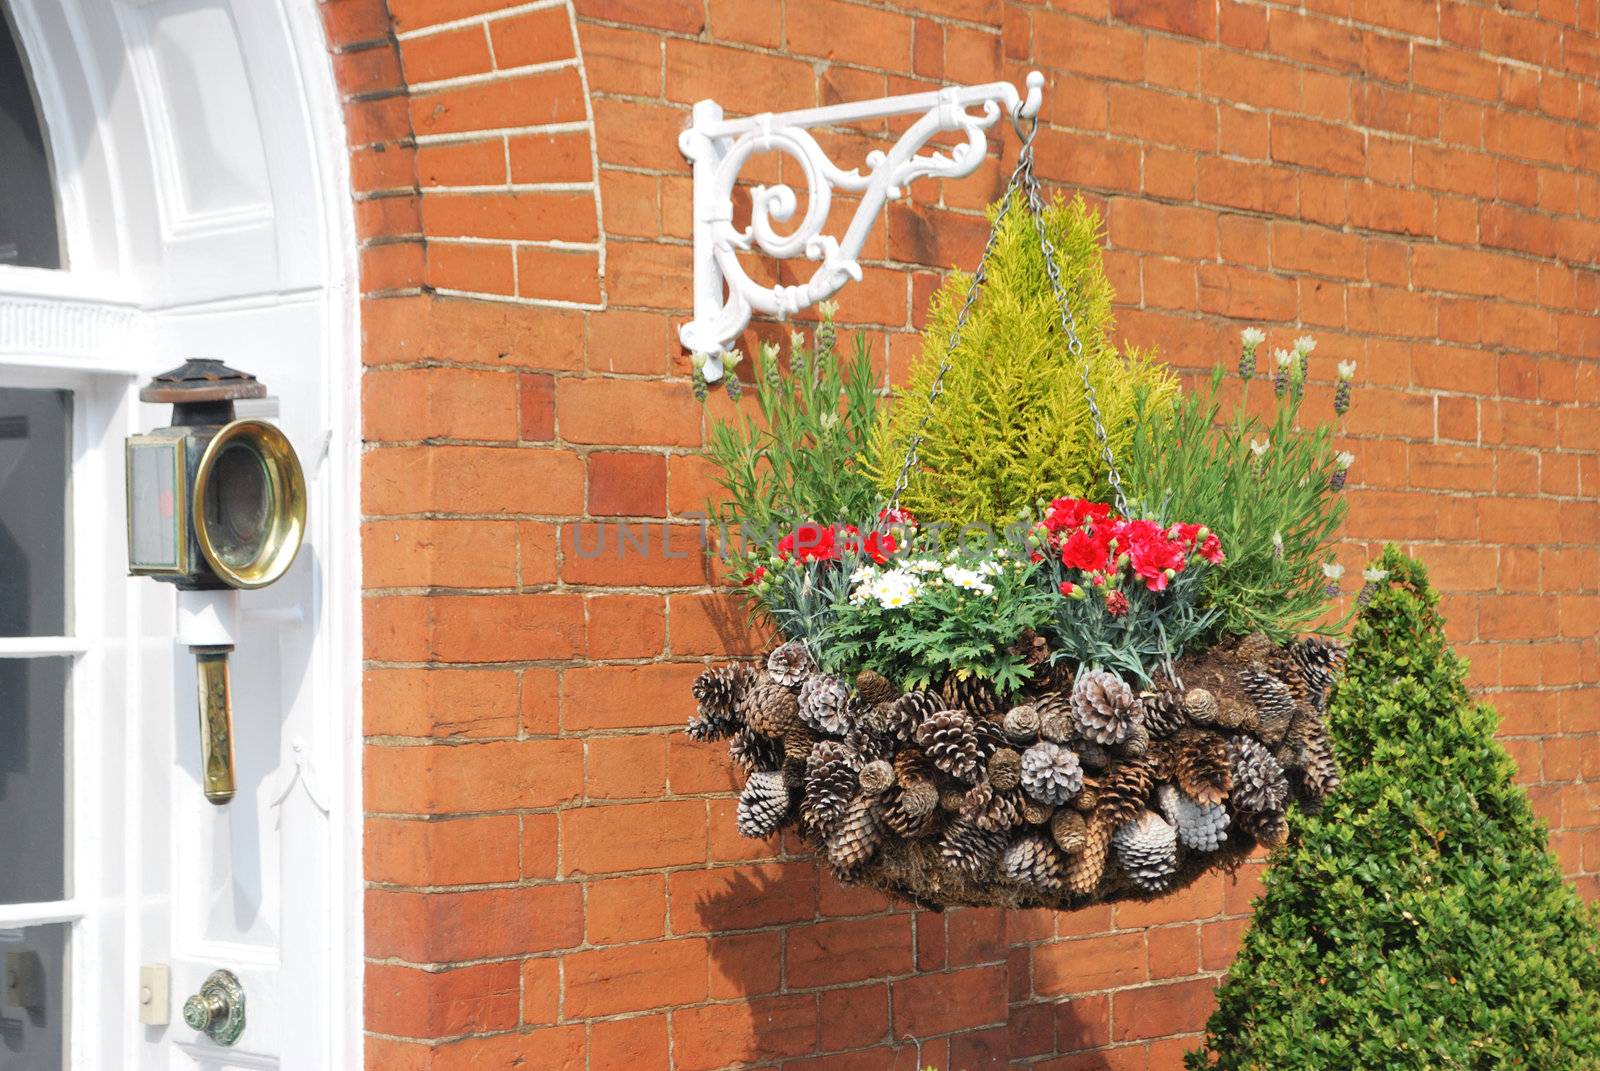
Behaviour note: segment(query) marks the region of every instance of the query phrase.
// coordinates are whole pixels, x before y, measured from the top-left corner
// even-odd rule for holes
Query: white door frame
[[[73,944],[70,1042],[74,1068],[136,1068],[150,1038],[137,1019],[137,968],[146,957],[152,912],[173,908],[144,902],[140,838],[148,834],[135,779],[140,754],[157,743],[162,719],[192,718],[192,687],[173,679],[171,589],[142,580],[122,580],[122,436],[150,425],[156,411],[135,402],[138,383],[192,355],[219,356],[256,373],[286,395],[284,418],[303,418],[293,435],[311,479],[316,634],[298,702],[318,717],[301,723],[329,816],[323,836],[327,887],[312,901],[334,946],[318,986],[329,1002],[330,1033],[319,1067],[362,1067],[362,872],[359,500],[359,346],[356,244],[343,118],[316,0],[0,0],[11,8],[33,74],[57,176],[68,265],[62,272],[0,267],[0,385],[58,387],[75,390],[73,496],[75,569],[73,717],[74,893],[68,914],[81,918]],[[194,134],[194,122],[174,133],[160,94],[184,91],[161,83],[143,35],[167,16],[211,16],[216,8],[232,20],[246,68],[289,72],[296,85],[254,88],[282,99],[283,109],[254,116],[267,153],[265,176],[247,175],[265,205],[216,205],[183,186],[182,137]],[[229,352],[176,352],[236,321],[247,332],[281,304],[292,304],[314,328],[312,367],[264,368]],[[0,924],[50,919],[0,907]],[[248,279],[243,294],[207,288],[234,276]],[[172,1031],[184,1031],[177,1007],[186,993],[174,992]],[[165,710],[140,710],[151,695],[166,695]],[[316,418],[286,410],[317,401]],[[121,702],[116,724],[103,724],[108,705]],[[200,146],[222,158],[240,145]],[[290,160],[277,150],[288,143],[305,150]]]

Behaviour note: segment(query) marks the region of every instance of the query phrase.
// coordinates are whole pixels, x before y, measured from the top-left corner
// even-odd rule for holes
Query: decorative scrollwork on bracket
[[[694,319],[680,327],[680,339],[689,352],[706,355],[703,373],[708,382],[723,375],[722,355],[756,312],[786,318],[837,293],[849,281],[863,278],[858,256],[885,201],[899,199],[911,181],[921,177],[958,178],[971,174],[987,154],[986,132],[1005,110],[1016,120],[1036,117],[1042,100],[1043,75],[1030,72],[1025,96],[1006,81],[805,110],[725,121],[720,105],[708,100],[695,104],[692,125],[679,136],[679,147],[694,169]],[[923,112],[888,151],[875,150],[865,157],[866,174],[835,165],[807,129]],[[742,230],[734,226],[732,192],[742,168],[752,155],[778,151],[798,162],[807,192],[806,212],[791,232],[781,233],[775,224],[788,224],[799,208],[799,197],[791,185],[757,186],[751,192],[751,223]],[[809,279],[799,285],[762,285],[751,278],[737,254],[756,251],[781,260],[802,257],[820,263]],[[828,220],[834,189],[862,193],[859,205],[842,237],[821,233]],[[933,136],[950,131],[960,131],[966,139],[947,151],[922,152]]]

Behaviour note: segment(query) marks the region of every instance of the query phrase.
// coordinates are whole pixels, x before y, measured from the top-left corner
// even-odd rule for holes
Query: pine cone
[[[1152,779],[1157,783],[1172,781],[1176,778],[1176,759],[1178,751],[1178,743],[1175,737],[1166,737],[1153,741],[1144,758],[1151,768]]]
[[[1239,672],[1240,683],[1256,708],[1259,720],[1259,732],[1263,740],[1272,745],[1281,741],[1296,713],[1296,703],[1293,693],[1287,684],[1263,671],[1253,668],[1245,668]]]
[[[1141,693],[1140,698],[1144,726],[1153,738],[1168,737],[1186,725],[1188,720],[1184,708],[1182,695],[1173,688],[1160,688]]]
[[[808,727],[796,720],[785,734],[782,740],[786,763],[791,762],[802,765],[808,761],[817,738]]]
[[[979,747],[973,719],[961,711],[947,710],[933,715],[923,722],[916,732],[916,740],[930,761],[938,768],[956,779],[969,782],[975,779],[979,770]]]
[[[792,802],[792,795],[783,773],[779,771],[760,771],[750,775],[739,798],[736,814],[736,826],[741,835],[753,838],[763,838],[773,835],[787,822]]]
[[[1083,846],[1069,860],[1064,877],[1064,883],[1068,892],[1081,896],[1093,893],[1101,884],[1111,839],[1111,826],[1095,818],[1086,824]]]
[[[769,654],[767,662],[768,675],[774,683],[784,687],[796,688],[817,668],[804,640],[790,640],[777,648]]]
[[[1064,745],[1076,734],[1076,725],[1070,693],[1052,693],[1036,699],[1033,705],[1040,719],[1039,735],[1042,739]]]
[[[885,824],[890,831],[905,839],[914,839],[931,831],[938,816],[939,792],[933,780],[900,782],[886,797],[883,813]]]
[[[1070,692],[1076,676],[1066,659],[1052,659],[1031,667],[1033,674],[1025,686],[1028,693],[1035,696],[1059,692]]]
[[[807,825],[816,830],[825,832],[835,827],[842,818],[849,802],[858,790],[859,756],[842,743],[824,740],[816,744],[812,750],[806,768],[801,814]]]
[[[1005,791],[1015,788],[1022,782],[1022,756],[1016,751],[1009,748],[997,749],[989,758],[986,764],[987,779],[996,790]]]
[[[1247,662],[1266,660],[1278,646],[1267,636],[1263,633],[1258,632],[1241,637],[1236,646],[1236,651],[1240,659]]]
[[[1057,809],[1055,805],[1042,803],[1023,793],[1020,795],[1023,821],[1028,824],[1039,825],[1046,823],[1052,818]]]
[[[1102,745],[1113,744],[1125,739],[1140,711],[1136,698],[1127,683],[1113,673],[1100,670],[1089,670],[1078,675],[1072,694],[1073,710],[1078,731],[1091,740]]]
[[[821,732],[841,736],[848,732],[851,726],[850,712],[851,696],[848,688],[842,679],[832,675],[816,673],[803,679],[799,691],[799,717],[813,728]]]
[[[1226,841],[1230,819],[1226,808],[1220,804],[1200,804],[1189,797],[1174,785],[1165,784],[1158,787],[1156,797],[1159,808],[1170,824],[1176,829],[1179,840],[1187,847],[1202,852],[1213,852]]]
[[[1308,800],[1313,805],[1319,804],[1339,786],[1341,780],[1331,741],[1320,717],[1302,708],[1302,713],[1292,725],[1283,750],[1291,752],[1279,763],[1294,770]]]
[[[1002,721],[1002,730],[1012,742],[1026,746],[1037,740],[1040,726],[1040,717],[1036,708],[1028,705],[1015,706],[1006,713]]]
[[[867,704],[875,706],[882,703],[891,702],[899,697],[902,693],[894,684],[881,674],[871,669],[863,669],[856,674],[855,683],[857,693]]]
[[[1048,662],[1051,654],[1047,640],[1034,629],[1028,628],[1023,631],[1016,641],[1008,646],[1008,653],[1021,658],[1028,667],[1035,668]]]
[[[1085,737],[1075,735],[1070,738],[1065,746],[1074,752],[1085,769],[1103,770],[1113,762],[1110,751],[1101,745]]]
[[[858,796],[850,801],[839,823],[826,837],[826,848],[828,859],[837,876],[845,881],[854,878],[877,851],[883,840],[884,830],[877,800],[872,797]]]
[[[887,714],[885,730],[898,748],[910,745],[915,739],[916,730],[930,716],[944,709],[942,699],[935,693],[923,690],[908,692],[892,703]]]
[[[1177,870],[1177,831],[1156,813],[1147,810],[1117,827],[1112,839],[1120,864],[1136,886],[1147,892],[1158,892],[1166,889]]]
[[[1289,790],[1284,769],[1259,741],[1247,736],[1231,739],[1227,745],[1233,773],[1232,799],[1236,810],[1256,812],[1282,812],[1287,805]]]
[[[989,876],[1008,841],[1006,833],[983,830],[971,822],[959,819],[950,824],[940,841],[940,854],[945,866],[972,879],[981,879]]]
[[[1237,827],[1263,847],[1273,847],[1281,843],[1288,837],[1288,827],[1286,815],[1281,811],[1271,811],[1261,812],[1241,811],[1234,816]]]
[[[947,708],[964,711],[976,719],[1000,716],[1005,710],[991,682],[975,676],[962,677],[957,674],[951,674],[944,679],[940,691]]]
[[[1136,720],[1131,723],[1127,736],[1119,743],[1110,747],[1112,757],[1124,759],[1141,757],[1149,751],[1152,740],[1148,731],[1140,721]]]
[[[685,727],[685,732],[691,739],[701,742],[713,741],[730,735],[738,729],[738,723],[732,720],[715,716],[702,706],[688,721]]]
[[[889,761],[877,759],[864,764],[857,776],[862,794],[877,797],[886,792],[895,782],[895,771]]]
[[[729,745],[729,757],[748,773],[777,770],[784,764],[784,753],[781,743],[756,733],[748,728],[742,728],[734,733]]]
[[[1044,893],[1053,893],[1060,888],[1064,867],[1062,858],[1051,840],[1038,834],[1026,834],[1012,842],[1004,851],[999,865],[1002,878]]]
[[[1203,688],[1191,688],[1184,695],[1184,712],[1189,720],[1200,725],[1216,725],[1219,710],[1218,699],[1208,690]]]
[[[1060,745],[1045,741],[1032,746],[1023,755],[1021,761],[1021,780],[1024,791],[1033,798],[1042,802],[1058,805],[1066,803],[1083,787],[1083,771],[1078,756]]]
[[[1146,809],[1146,802],[1153,787],[1149,764],[1139,760],[1132,760],[1110,767],[1098,783],[1098,797],[1094,814],[1112,830],[1136,817]]]
[[[1050,820],[1050,834],[1060,850],[1070,855],[1082,851],[1085,845],[1087,824],[1081,814],[1071,810],[1058,810]]]
[[[792,726],[798,723],[798,701],[789,689],[775,684],[763,682],[753,685],[746,690],[741,703],[745,723],[753,730],[765,736],[776,738],[782,737]]]
[[[1219,727],[1234,730],[1241,730],[1253,733],[1260,732],[1261,723],[1258,711],[1254,706],[1226,697],[1218,700],[1216,723]]]
[[[967,792],[959,813],[962,818],[987,831],[1004,831],[1022,823],[1020,794],[1015,791],[999,791],[986,781],[981,781]]]
[[[1336,677],[1343,667],[1346,659],[1345,649],[1336,641],[1324,637],[1312,635],[1305,638],[1291,648],[1290,655],[1300,671],[1312,704],[1319,711],[1325,709],[1328,694]]]
[[[1234,784],[1227,746],[1221,738],[1214,734],[1200,729],[1186,729],[1177,736],[1177,754],[1174,763],[1174,770],[1179,787],[1198,802],[1204,804],[1220,804],[1226,800]]]
[[[701,708],[702,716],[727,722],[733,722],[739,719],[739,703],[746,689],[754,681],[754,675],[744,664],[733,664],[707,670],[698,676],[691,687],[691,693]]]
[[[991,756],[998,751],[1010,749],[1010,741],[1005,735],[998,721],[985,718],[974,718],[974,733],[978,744],[980,759],[986,763]]]

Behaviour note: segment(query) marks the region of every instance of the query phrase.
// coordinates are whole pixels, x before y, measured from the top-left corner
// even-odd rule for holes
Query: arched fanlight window
[[[0,266],[60,268],[63,260],[54,181],[37,102],[15,30],[4,0],[0,0]]]

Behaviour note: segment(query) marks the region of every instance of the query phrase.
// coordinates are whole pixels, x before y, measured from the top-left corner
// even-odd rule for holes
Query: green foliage
[[[1277,855],[1239,957],[1220,991],[1204,1049],[1187,1057],[1190,1069],[1337,1071],[1352,1069],[1575,1069],[1600,1067],[1600,937],[1594,913],[1566,883],[1505,751],[1494,739],[1494,711],[1470,701],[1463,662],[1448,649],[1436,601],[1422,568],[1390,547],[1378,565],[1387,573],[1354,627],[1350,661],[1329,713],[1348,779],[1320,814],[1295,817],[1296,836]]]
[[[1222,420],[1220,390],[1224,372],[1215,370],[1207,392],[1187,393],[1176,400],[1144,397],[1139,406],[1140,418],[1122,469],[1129,493],[1149,515],[1163,514],[1204,522],[1219,535],[1228,557],[1208,578],[1207,602],[1217,610],[1216,630],[1227,636],[1262,631],[1280,641],[1305,631],[1325,611],[1328,582],[1322,567],[1332,561],[1332,542],[1345,516],[1345,501],[1336,488],[1340,465],[1328,423],[1305,429],[1299,427],[1300,389],[1290,389],[1280,396],[1269,424],[1247,411],[1249,384],[1229,420]],[[1294,381],[1303,384],[1303,366],[1299,366]]]
[[[744,412],[735,420],[715,422],[710,429],[705,454],[720,469],[714,479],[726,494],[722,503],[711,510],[713,518],[731,535],[739,532],[746,541],[767,546],[802,522],[859,523],[876,515],[877,490],[857,462],[876,422],[879,397],[870,352],[863,336],[857,336],[850,356],[841,357],[834,347],[833,306],[826,302],[814,346],[806,346],[801,335],[793,335],[788,373],[781,371],[777,347],[763,346],[758,356],[756,397],[760,420]],[[737,560],[748,556],[748,548],[735,545],[728,552]]]
[[[1204,608],[1201,602],[1207,579],[1217,569],[1197,559],[1175,576],[1164,591],[1154,592],[1130,573],[1118,573],[1105,588],[1086,587],[1083,573],[1063,566],[1058,555],[1047,554],[1036,570],[1037,582],[1049,593],[1059,592],[1062,581],[1076,585],[1079,592],[1072,597],[1051,599],[1054,612],[1045,629],[1054,658],[1070,665],[1107,669],[1151,684],[1157,670],[1177,660],[1211,625],[1216,611]],[[1109,612],[1107,600],[1118,593],[1126,600],[1126,609],[1117,615]]]
[[[1026,629],[1039,627],[1051,617],[1054,604],[1065,600],[1032,580],[1036,567],[1012,556],[993,556],[978,550],[957,548],[940,557],[909,555],[877,568],[866,565],[853,574],[851,592],[835,605],[835,616],[820,645],[823,666],[831,671],[852,673],[864,668],[874,669],[905,690],[936,685],[948,674],[991,680],[1002,695],[1016,691],[1032,674],[1022,657],[1008,649]]]
[[[932,301],[921,355],[873,439],[866,466],[885,492],[894,487],[914,430],[928,418],[917,470],[900,502],[925,523],[953,525],[1010,518],[1040,498],[1066,494],[1101,500],[1109,498],[1107,472],[1093,428],[1077,361],[1069,354],[1033,224],[1026,212],[1014,207],[1001,223],[987,271],[987,279],[963,331],[941,394],[929,412],[929,393],[947,351],[972,276],[954,271]],[[1132,437],[1136,394],[1166,401],[1176,393],[1176,381],[1161,365],[1140,354],[1119,355],[1112,342],[1111,289],[1104,270],[1099,217],[1078,198],[1069,204],[1058,201],[1045,212],[1046,229],[1055,247],[1114,451],[1125,451]]]

